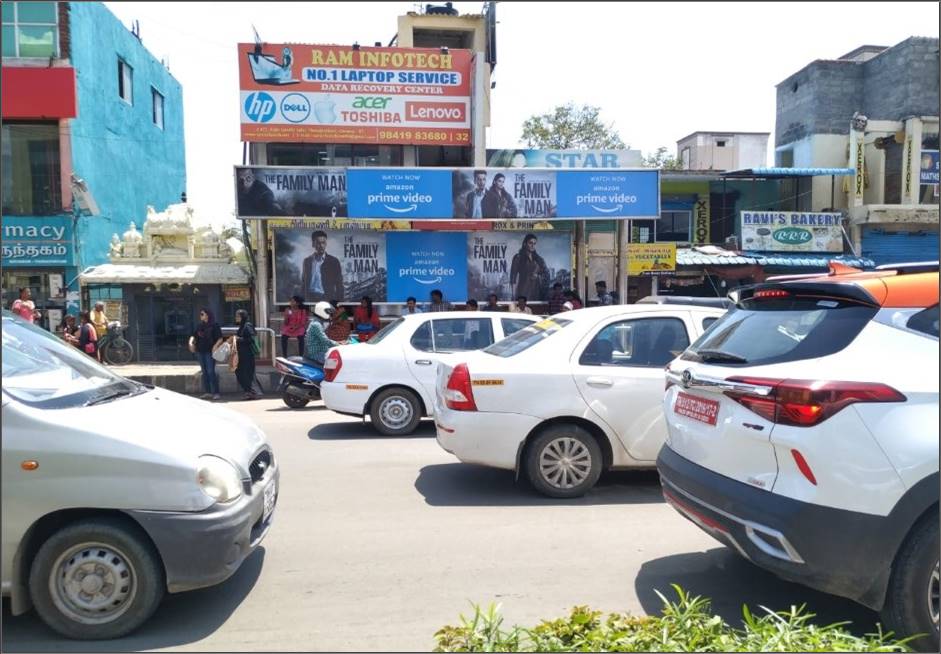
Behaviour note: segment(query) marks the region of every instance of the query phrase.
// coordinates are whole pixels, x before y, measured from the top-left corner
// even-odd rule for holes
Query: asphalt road
[[[563,616],[573,605],[586,604],[602,610],[657,613],[661,604],[654,589],[671,596],[671,582],[712,599],[714,609],[731,622],[740,620],[742,604],[780,609],[806,603],[824,624],[850,619],[859,634],[871,630],[878,616],[864,607],[780,580],[732,554],[664,504],[655,472],[607,474],[589,495],[576,501],[547,500],[508,473],[462,464],[438,447],[430,422],[406,439],[382,437],[358,420],[337,416],[318,404],[294,412],[275,399],[252,402],[232,402],[230,407],[253,417],[268,434],[281,465],[281,488],[274,526],[265,541],[232,578],[217,587],[167,597],[150,622],[129,638],[106,642],[70,642],[59,638],[31,614],[12,618],[7,601],[3,605],[2,644],[3,651],[118,651],[162,649],[204,651],[430,651],[435,631],[470,610],[470,603],[501,602],[508,623],[535,624],[539,619]]]

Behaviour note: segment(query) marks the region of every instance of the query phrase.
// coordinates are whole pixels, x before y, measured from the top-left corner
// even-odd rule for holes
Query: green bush
[[[743,606],[743,629],[730,627],[720,616],[712,614],[709,599],[690,596],[678,586],[673,585],[679,599],[673,603],[657,592],[664,604],[661,615],[639,617],[617,613],[603,617],[602,613],[583,606],[574,607],[568,617],[544,622],[533,628],[514,627],[504,630],[499,605],[490,605],[485,612],[475,604],[473,617],[460,616],[460,626],[445,626],[435,634],[436,652],[758,652],[764,651],[797,652],[908,652],[907,640],[895,640],[881,632],[860,637],[851,634],[845,628],[846,622],[819,627],[810,621],[815,617],[802,606],[782,612],[773,612],[762,607],[766,615],[756,616]]]

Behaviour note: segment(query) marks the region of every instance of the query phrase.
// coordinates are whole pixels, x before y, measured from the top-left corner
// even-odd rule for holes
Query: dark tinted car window
[[[744,307],[736,307],[723,316],[684,353],[682,359],[727,365],[761,365],[817,358],[839,352],[850,344],[876,314],[875,308],[833,299],[791,297],[748,301]]]
[[[939,336],[939,314],[939,305],[936,304],[921,311],[911,316],[907,323],[907,328],[938,338]]]

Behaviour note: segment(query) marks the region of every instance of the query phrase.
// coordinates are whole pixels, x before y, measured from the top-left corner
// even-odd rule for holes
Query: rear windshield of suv
[[[791,297],[747,301],[744,307],[736,307],[720,318],[682,355],[681,359],[726,365],[762,365],[810,359],[830,355],[840,351],[849,345],[876,314],[876,308],[836,299],[830,299]]]
[[[501,357],[510,357],[520,353],[543,341],[567,326],[571,324],[571,320],[560,318],[547,318],[517,331],[506,338],[482,350],[489,354]]]

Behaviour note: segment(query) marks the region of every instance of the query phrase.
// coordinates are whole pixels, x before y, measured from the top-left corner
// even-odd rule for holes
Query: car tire
[[[573,498],[582,496],[595,485],[600,476],[603,464],[601,448],[593,436],[583,428],[572,424],[551,425],[535,438],[526,450],[525,468],[529,479],[536,490],[545,495],[556,498]]]
[[[29,590],[33,604],[39,616],[51,629],[68,638],[85,640],[112,639],[126,635],[140,627],[153,614],[164,595],[166,586],[162,564],[151,543],[138,531],[114,519],[100,518],[82,521],[62,528],[47,539],[39,549],[30,567]]]
[[[941,541],[939,534],[939,519],[936,507],[930,515],[920,521],[908,536],[895,562],[887,591],[886,602],[882,612],[882,617],[887,627],[900,637],[922,634],[920,638],[909,644],[916,651],[939,651],[939,631],[937,622],[939,578],[939,548]]]
[[[405,388],[390,388],[379,393],[372,401],[370,407],[370,417],[374,428],[384,435],[398,436],[411,434],[417,428],[422,416],[422,405],[415,393]]]
[[[293,394],[286,390],[282,396],[283,402],[289,407],[293,409],[300,409],[306,407],[310,400]]]

